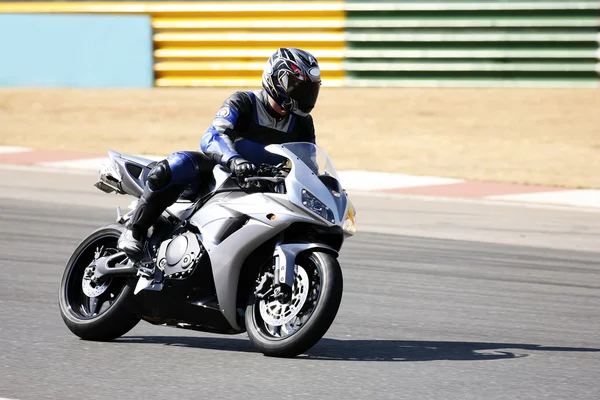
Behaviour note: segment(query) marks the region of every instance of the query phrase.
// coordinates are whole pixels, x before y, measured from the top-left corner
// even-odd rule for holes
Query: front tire
[[[87,287],[87,293],[101,293],[94,297],[87,296],[83,288],[84,274],[86,269],[96,256],[101,256],[117,252],[117,241],[124,228],[120,225],[112,224],[95,231],[79,245],[67,263],[62,278],[59,291],[59,305],[62,318],[69,330],[82,339],[98,341],[108,341],[119,337],[130,331],[139,323],[140,319],[133,311],[132,302],[135,285],[135,278],[129,277],[110,277],[100,282],[92,283],[91,289]]]
[[[325,252],[316,251],[300,254],[296,261],[297,266],[296,277],[293,290],[296,298],[304,298],[303,304],[296,304],[302,310],[288,323],[280,326],[270,325],[263,316],[273,323],[278,316],[285,318],[286,313],[294,312],[291,305],[284,305],[281,312],[273,317],[265,313],[277,307],[277,302],[270,301],[269,305],[265,305],[266,300],[260,300],[251,295],[245,314],[246,329],[253,344],[266,356],[279,357],[294,357],[305,352],[316,344],[326,333],[335,319],[341,302],[343,290],[343,280],[341,268],[336,258]],[[303,294],[305,289],[299,289],[302,281],[309,277],[308,294]],[[299,303],[293,297],[289,304]],[[300,325],[294,321],[305,319]],[[294,326],[299,326],[295,331]]]

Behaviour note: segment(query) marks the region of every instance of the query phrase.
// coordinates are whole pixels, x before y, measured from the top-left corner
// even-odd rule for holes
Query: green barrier
[[[348,12],[373,11],[412,11],[416,12],[429,11],[535,11],[549,11],[554,12],[558,10],[568,10],[583,11],[588,10],[597,11],[599,6],[597,0],[582,0],[530,1],[514,0],[492,1],[481,0],[479,1],[406,1],[400,0],[376,1],[346,0],[346,4],[345,8]]]
[[[374,42],[378,43],[385,42],[432,42],[436,43],[445,42],[463,42],[467,43],[478,42],[584,42],[596,43],[596,36],[595,32],[574,33],[558,32],[539,33],[519,32],[500,32],[496,33],[482,32],[469,32],[465,33],[443,32],[434,32],[427,31],[423,32],[395,33],[381,33],[377,32],[361,33],[350,33],[346,34],[346,40],[351,43],[362,42]]]
[[[595,85],[598,81],[598,47],[600,24],[600,1],[505,1],[499,2],[483,2],[447,1],[443,2],[347,1],[346,43],[344,68],[347,72],[344,84],[351,86],[409,86],[486,85],[565,86]]]
[[[509,63],[482,61],[484,62],[442,61],[423,62],[423,60],[415,60],[398,62],[391,65],[384,62],[375,62],[370,60],[361,62],[352,61],[343,63],[345,71],[379,71],[390,72],[400,71],[404,72],[413,71],[436,71],[459,72],[479,72],[483,71],[516,72],[520,71],[527,72],[586,72],[594,73],[596,64],[594,61],[588,61],[573,63],[547,63],[525,62]]]
[[[506,17],[470,19],[459,16],[451,19],[437,17],[430,17],[418,19],[403,17],[394,18],[386,16],[377,19],[367,16],[365,17],[355,17],[347,21],[345,25],[349,30],[364,28],[492,28],[496,27],[511,28],[555,28],[559,27],[596,28],[598,24],[598,18],[595,16],[585,16],[574,19],[567,17],[558,17],[540,18],[533,20],[523,17]]]
[[[582,59],[589,60],[596,60],[597,49],[594,47],[583,49],[517,49],[513,48],[503,49],[483,49],[467,48],[447,49],[425,48],[421,48],[415,49],[347,49],[344,53],[346,61],[354,61],[362,58],[401,59],[438,59],[442,60],[461,59],[500,59],[514,62],[518,59],[569,59],[578,60]],[[397,60],[394,62],[399,62],[402,60]]]

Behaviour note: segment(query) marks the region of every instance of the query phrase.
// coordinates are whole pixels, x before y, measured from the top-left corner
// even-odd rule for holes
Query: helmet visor
[[[289,93],[289,97],[297,102],[300,111],[307,114],[311,112],[315,105],[319,94],[321,84],[320,82],[304,81],[293,75],[289,79],[289,85],[290,89]]]

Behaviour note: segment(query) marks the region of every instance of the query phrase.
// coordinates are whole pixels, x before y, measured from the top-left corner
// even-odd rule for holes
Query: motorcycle
[[[65,323],[72,333],[85,340],[110,341],[126,334],[142,320],[154,324],[222,334],[240,334],[246,332],[253,343],[265,356],[294,357],[310,349],[325,335],[336,317],[342,299],[343,278],[338,256],[344,241],[356,232],[355,210],[326,152],[313,143],[296,142],[265,147],[267,151],[282,158],[279,165],[261,165],[254,177],[234,177],[224,166],[216,165],[205,190],[192,199],[180,198],[164,212],[148,233],[143,260],[132,260],[117,248],[117,241],[134,209],[124,215],[117,207],[117,221],[97,229],[80,243],[66,264],[59,291],[60,312]],[[140,197],[154,161],[109,150],[109,163],[102,166],[95,186],[104,192]]]

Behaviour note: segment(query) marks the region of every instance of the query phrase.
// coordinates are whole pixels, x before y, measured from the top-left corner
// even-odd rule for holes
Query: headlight
[[[351,236],[356,233],[356,212],[352,204],[348,198],[348,210],[345,218],[343,224],[343,230],[346,235]]]
[[[318,215],[332,223],[335,223],[335,218],[332,210],[310,193],[303,189],[302,192],[302,204],[308,209],[314,213]]]

